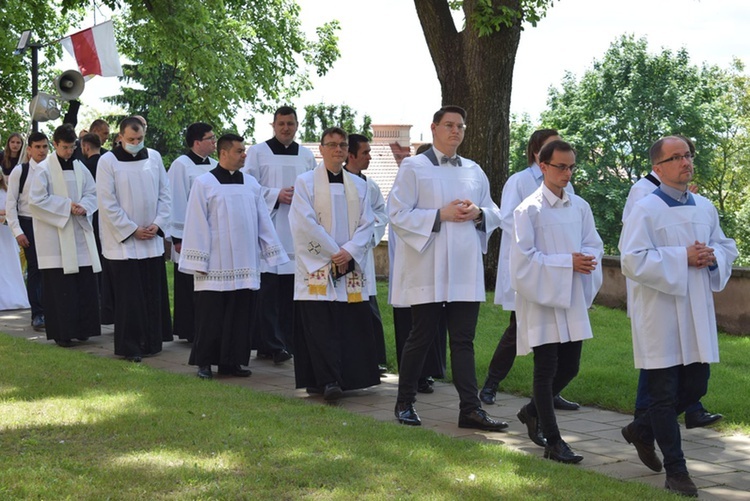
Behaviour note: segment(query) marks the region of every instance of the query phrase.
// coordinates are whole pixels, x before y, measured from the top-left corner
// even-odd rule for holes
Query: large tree
[[[528,22],[534,25],[544,15],[552,0],[465,0],[461,2],[444,0],[415,0],[415,5],[429,50],[441,85],[443,104],[454,104],[464,107],[468,112],[466,136],[460,153],[478,162],[489,176],[494,201],[499,203],[503,185],[508,176],[510,104],[513,70],[523,23]],[[485,263],[486,286],[494,288],[499,246],[495,240],[490,246]],[[466,24],[462,30],[457,30],[451,12],[451,7],[463,9]]]
[[[361,125],[357,126],[355,122],[357,118],[358,113],[345,104],[341,105],[336,105],[326,104],[322,102],[316,105],[311,105],[305,106],[305,118],[302,124],[303,130],[302,141],[307,142],[318,142],[321,138],[322,132],[329,127],[336,126],[343,128],[348,133],[356,133],[364,135],[372,140],[372,134],[371,127],[372,121],[370,115],[364,114]]]

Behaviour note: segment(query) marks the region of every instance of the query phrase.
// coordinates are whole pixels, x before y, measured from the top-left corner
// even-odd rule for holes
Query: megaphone
[[[56,119],[60,117],[60,111],[58,107],[57,99],[55,96],[45,93],[39,93],[34,96],[29,106],[29,110],[32,120],[38,122],[42,122]]]
[[[82,93],[85,87],[85,82],[81,72],[74,70],[67,70],[54,79],[54,85],[62,99],[66,101],[70,101],[79,97]]]

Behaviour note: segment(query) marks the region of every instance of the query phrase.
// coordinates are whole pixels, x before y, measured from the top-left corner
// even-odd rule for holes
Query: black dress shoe
[[[662,463],[655,451],[655,447],[653,441],[649,443],[638,436],[635,430],[633,423],[621,429],[622,437],[636,448],[639,458],[643,464],[653,471],[658,472],[662,470]]]
[[[412,403],[408,402],[397,402],[395,409],[395,416],[401,424],[413,426],[421,426],[421,420],[416,412]]]
[[[430,377],[425,378],[420,378],[418,382],[417,391],[418,393],[429,394],[433,393],[434,391],[433,385],[435,381]]]
[[[210,365],[208,366],[200,366],[197,372],[197,377],[198,377],[202,379],[212,379],[213,377],[211,366]]]
[[[679,474],[666,475],[665,488],[668,490],[673,491],[685,497],[698,497],[698,491],[696,486],[690,477],[688,473],[677,473]]]
[[[575,402],[571,402],[567,400],[558,394],[554,398],[553,402],[554,404],[554,408],[558,410],[566,410],[571,411],[580,409],[580,404]]]
[[[527,426],[527,432],[530,439],[537,445],[541,447],[546,447],[546,441],[543,436],[539,425],[538,418],[529,414],[525,404],[517,414],[519,421]]]
[[[556,444],[545,446],[544,458],[551,459],[559,462],[571,464],[579,463],[584,457],[572,451],[568,444],[564,440],[560,439]]]
[[[125,360],[135,363],[140,363],[142,362],[142,358],[141,355],[130,355],[125,357]]]
[[[685,424],[687,429],[707,426],[717,422],[724,418],[722,414],[713,414],[703,409],[703,410],[685,414]]]
[[[257,352],[256,354],[256,358],[260,360],[272,360],[273,358],[273,354],[269,353],[263,353]]]
[[[241,365],[218,365],[218,373],[222,375],[229,375],[237,377],[249,377],[253,372],[249,369],[243,369]]]
[[[378,371],[381,377],[385,375],[386,374],[388,369],[387,368],[385,365],[381,364],[379,364],[378,367]]]
[[[66,348],[74,346],[74,344],[72,341],[68,340],[55,340],[55,342],[58,346]]]
[[[482,403],[490,405],[495,404],[496,398],[496,391],[493,387],[484,386],[481,390],[479,394],[479,398]]]
[[[80,337],[76,338],[76,339],[82,342],[88,341],[89,339],[89,337]]]
[[[509,423],[493,419],[483,409],[479,408],[469,413],[463,413],[459,414],[458,424],[459,428],[470,428],[488,431],[501,431],[507,428]]]
[[[339,399],[343,396],[343,392],[339,384],[335,382],[324,385],[323,396],[324,400],[329,401],[334,401]]]
[[[281,364],[291,359],[292,359],[292,355],[287,351],[282,349],[274,353],[272,358],[275,365]]]
[[[307,387],[306,390],[307,394],[312,395],[322,395],[324,390],[320,387]]]

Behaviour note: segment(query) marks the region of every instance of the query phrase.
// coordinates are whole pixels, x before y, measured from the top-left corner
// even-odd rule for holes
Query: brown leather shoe
[[[643,464],[653,471],[658,472],[662,471],[662,463],[656,454],[653,442],[650,443],[643,440],[639,437],[635,431],[633,422],[621,429],[622,437],[636,448],[639,458]]]

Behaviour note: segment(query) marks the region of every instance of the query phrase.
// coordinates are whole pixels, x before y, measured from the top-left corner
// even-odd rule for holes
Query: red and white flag
[[[122,76],[123,74],[115,41],[113,25],[112,21],[107,21],[76,33],[61,40],[63,46],[76,60],[82,75]]]

